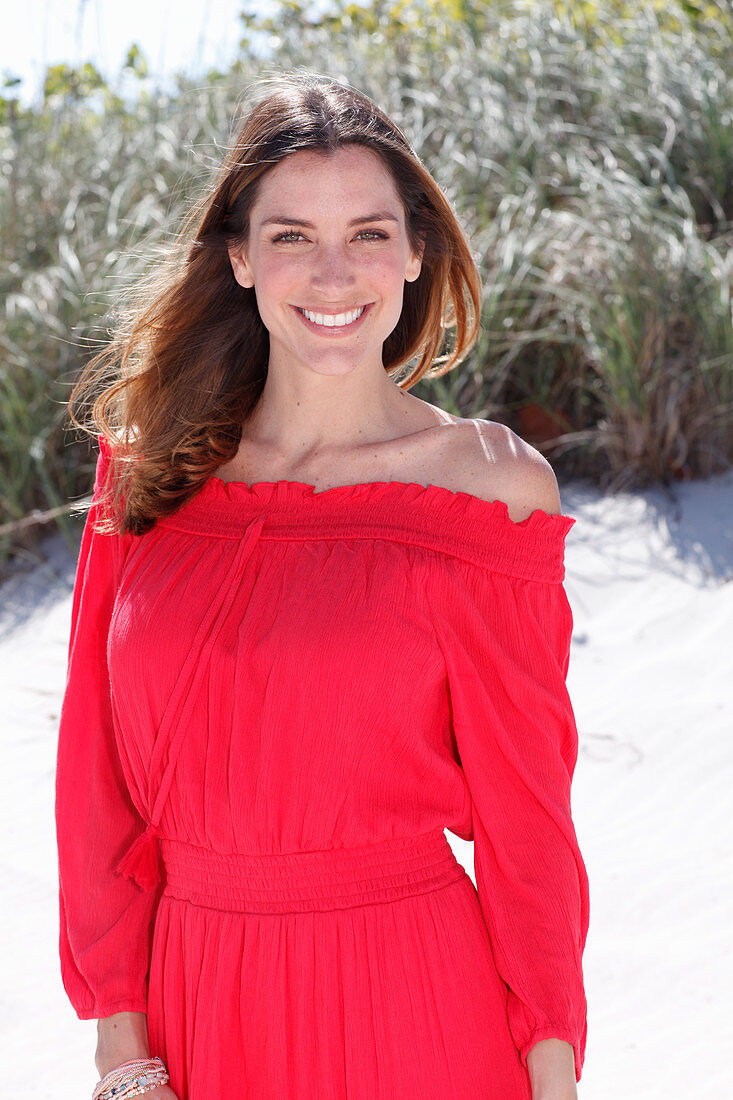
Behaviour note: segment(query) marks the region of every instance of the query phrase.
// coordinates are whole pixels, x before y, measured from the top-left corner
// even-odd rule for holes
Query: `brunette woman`
[[[453,415],[409,393],[417,381],[455,368],[478,333],[482,287],[469,245],[451,206],[399,128],[366,95],[332,80],[298,72],[264,83],[213,186],[185,222],[171,261],[72,393],[72,418],[103,378],[87,424],[100,443],[96,483],[79,556],[56,782],[63,983],[78,1017],[98,1020],[97,1097],[151,1093],[180,1100],[572,1100],[587,1043],[582,958],[588,926],[588,883],[571,816],[570,793],[579,740],[566,684],[573,614],[564,590],[564,541],[575,519],[562,514],[556,478],[546,460],[502,423]],[[475,843],[475,886],[452,852],[444,829]]]

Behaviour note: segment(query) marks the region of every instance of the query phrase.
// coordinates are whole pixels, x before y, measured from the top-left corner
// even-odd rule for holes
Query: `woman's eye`
[[[303,235],[296,231],[287,231],[279,234],[273,238],[273,243],[292,243]],[[387,239],[387,234],[379,231],[369,230],[362,230],[356,236],[361,237],[365,234],[370,235],[365,239],[372,240],[382,240]]]
[[[296,238],[302,235],[294,231],[290,231],[288,232],[279,234],[273,238],[273,243],[281,241],[285,241],[285,243],[289,243],[288,238]]]

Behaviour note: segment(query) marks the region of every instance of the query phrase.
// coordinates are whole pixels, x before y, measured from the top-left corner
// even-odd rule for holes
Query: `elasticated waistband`
[[[462,865],[457,861],[443,830],[439,828],[428,833],[397,838],[356,847],[271,854],[221,853],[185,842],[161,837],[161,851],[166,873],[165,894],[198,905],[225,910],[266,914],[337,909],[390,901],[431,891],[468,877]]]

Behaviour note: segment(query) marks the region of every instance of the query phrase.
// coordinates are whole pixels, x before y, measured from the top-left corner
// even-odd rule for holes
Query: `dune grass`
[[[68,428],[65,401],[84,361],[104,340],[124,287],[151,263],[227,143],[243,89],[266,69],[305,68],[349,81],[375,98],[399,123],[460,214],[485,280],[481,338],[467,362],[446,376],[436,370],[412,391],[462,415],[503,420],[548,455],[559,476],[588,476],[608,490],[710,475],[733,459],[733,327],[731,321],[733,187],[733,20],[724,4],[703,4],[696,19],[689,3],[564,5],[559,0],[507,3],[374,3],[363,5],[336,3],[330,16],[313,16],[293,2],[270,21],[246,18],[240,59],[229,72],[180,81],[167,95],[140,81],[140,95],[127,100],[88,73],[55,75],[43,105],[22,109],[8,89],[0,107],[0,559],[31,553],[46,525],[16,525],[31,512],[58,509],[90,488],[90,448]],[[78,536],[78,518],[63,513],[52,518],[71,541]],[[255,47],[257,29],[268,33],[270,56]]]

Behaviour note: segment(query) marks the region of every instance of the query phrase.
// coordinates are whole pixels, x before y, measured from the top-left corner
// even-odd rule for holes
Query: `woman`
[[[478,331],[481,287],[465,236],[447,201],[398,128],[364,95],[325,78],[295,73],[280,79],[251,110],[213,188],[186,222],[170,268],[74,389],[72,407],[102,374],[108,382],[92,409],[100,449],[93,501],[83,536],[74,595],[68,678],[60,725],[56,790],[63,982],[78,1017],[98,1019],[97,1096],[128,1095],[142,1068],[149,1075],[135,1088],[183,1100],[291,1098],[561,1100],[576,1096],[587,1038],[582,956],[588,925],[588,884],[569,809],[578,736],[565,682],[573,617],[563,588],[564,538],[575,520],[561,514],[557,482],[546,460],[500,423],[455,417],[407,393],[438,358],[448,326],[456,332],[440,374],[465,357]],[[443,828],[475,843],[476,888],[453,854]],[[418,364],[398,386],[394,379],[413,358]]]

